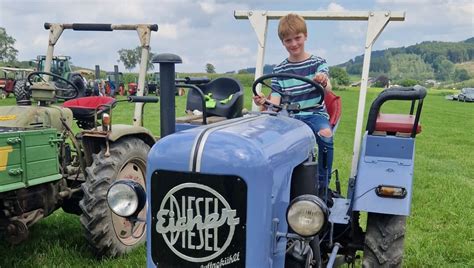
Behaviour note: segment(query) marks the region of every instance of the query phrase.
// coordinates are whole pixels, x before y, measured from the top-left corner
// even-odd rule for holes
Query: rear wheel
[[[19,79],[21,80],[17,80],[14,87],[14,93],[17,102],[26,101],[28,101],[30,98],[30,93],[26,86],[26,80],[24,79]]]
[[[367,228],[366,232],[364,250],[363,267],[401,267],[403,258],[404,238],[405,234],[406,218],[405,216],[394,215],[373,213],[369,213],[367,221]]]
[[[110,156],[105,157],[105,147],[97,154],[93,155],[93,162],[91,166],[86,169],[87,179],[82,185],[84,196],[80,202],[80,206],[83,212],[80,219],[90,246],[98,257],[107,256],[116,256],[124,254],[130,251],[143,243],[146,238],[146,230],[144,222],[138,222],[134,224],[125,218],[120,217],[114,214],[107,205],[106,196],[109,186],[115,181],[119,179],[128,179],[133,180],[139,183],[145,188],[145,172],[147,155],[150,147],[141,140],[137,138],[125,138],[110,145]],[[139,214],[137,218],[146,219],[146,206]]]
[[[73,74],[70,81],[78,88],[78,96],[76,97],[82,97],[86,96],[86,86],[82,77],[83,76],[81,76],[77,74]]]

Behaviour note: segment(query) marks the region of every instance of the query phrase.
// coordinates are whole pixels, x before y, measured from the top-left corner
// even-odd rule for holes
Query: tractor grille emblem
[[[208,186],[197,183],[183,183],[174,187],[166,193],[156,214],[157,223],[154,227],[157,232],[161,234],[166,244],[176,255],[185,260],[192,262],[205,262],[213,259],[222,254],[231,243],[233,238],[236,226],[240,223],[240,219],[237,215],[237,210],[231,208],[226,199],[216,191]],[[199,256],[193,253],[199,251]]]

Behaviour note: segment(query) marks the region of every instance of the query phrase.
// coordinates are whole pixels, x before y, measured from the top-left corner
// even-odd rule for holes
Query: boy
[[[274,68],[274,73],[286,73],[300,75],[312,79],[323,87],[325,91],[331,91],[331,85],[328,74],[329,71],[325,60],[319,57],[310,54],[305,51],[305,42],[307,39],[307,29],[305,21],[301,16],[294,14],[288,14],[280,19],[278,29],[278,35],[289,55],[284,61]],[[329,116],[323,103],[322,107],[309,109],[295,114],[294,118],[303,121],[312,129],[315,134],[318,146],[318,164],[319,182],[320,190],[330,181],[333,157],[333,134],[329,122]],[[278,78],[272,78],[272,87],[284,91],[289,91],[296,92],[311,89],[311,85],[292,79]],[[321,96],[315,91],[295,97],[290,97],[290,102],[299,102],[302,108],[313,106],[320,100]],[[270,96],[269,101],[274,104],[280,104],[281,97],[277,92],[272,92]],[[258,105],[263,105],[265,102],[265,96],[261,93],[260,96],[254,96],[254,102]],[[327,156],[326,161],[324,161],[323,152],[327,152]]]

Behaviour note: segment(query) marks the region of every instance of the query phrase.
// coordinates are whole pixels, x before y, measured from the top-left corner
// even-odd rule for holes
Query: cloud
[[[0,0],[0,25],[6,28],[8,34],[17,39],[16,46],[21,60],[28,60],[46,52],[48,33],[43,27],[44,22],[68,23],[77,22],[88,22],[122,24],[145,23],[157,23],[160,31],[152,33],[151,42],[152,52],[157,53],[170,52],[182,56],[183,62],[178,68],[182,71],[203,71],[206,62],[212,62],[218,71],[229,71],[255,66],[257,41],[255,34],[248,20],[236,20],[233,16],[233,10],[327,10],[331,11],[368,10],[381,10],[406,11],[406,22],[390,22],[375,44],[377,49],[399,46],[405,46],[429,40],[450,41],[459,41],[474,36],[473,27],[474,8],[472,0],[418,0],[369,0],[363,1],[335,0],[324,0],[317,3],[313,0],[301,0],[290,3],[286,0],[149,0],[28,0],[24,1],[12,0]],[[135,48],[139,43],[136,33],[123,31],[94,33],[65,31],[55,48],[55,53],[72,56],[74,63],[82,67],[91,68],[97,63],[106,68],[112,68],[118,58],[117,51],[122,48]],[[308,51],[326,58],[330,64],[342,62],[354,57],[363,50],[368,22],[362,21],[358,22],[312,21],[308,23],[310,40],[307,44]],[[276,35],[276,21],[270,21],[267,35],[267,49],[265,53],[265,64],[273,64],[279,62],[287,55]]]
[[[170,39],[174,40],[178,39],[178,34],[177,27],[179,27],[175,24],[164,23],[159,25],[159,31],[157,32],[157,36],[160,38]]]
[[[342,11],[346,11],[346,9],[342,6],[336,3],[330,3],[327,8],[327,11],[336,11],[340,12]]]
[[[217,50],[217,52],[222,54],[225,55],[229,55],[233,57],[237,57],[246,56],[250,54],[250,49],[246,47],[241,47],[233,45],[225,45]]]
[[[345,45],[345,44],[341,46],[341,51],[344,51],[345,53],[354,54],[362,53],[364,52],[364,48],[360,46],[350,45]]]
[[[198,2],[200,7],[204,12],[208,14],[212,14],[216,12],[216,5],[215,1],[209,0],[211,1],[207,0],[209,1],[200,1]]]
[[[382,43],[384,47],[388,47],[386,48],[393,47],[399,47],[402,45],[398,42],[400,41],[394,40],[384,40]]]

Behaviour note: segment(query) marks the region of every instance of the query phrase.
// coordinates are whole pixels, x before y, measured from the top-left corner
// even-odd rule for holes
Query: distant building
[[[440,85],[440,82],[437,81],[433,79],[429,79],[424,82],[426,84],[424,85],[431,86],[435,86]]]
[[[370,78],[369,76],[367,85],[369,88],[372,84],[373,83],[375,82],[375,78],[371,77]],[[351,84],[351,87],[360,87],[361,83],[361,81],[357,81],[359,82],[355,82]]]

